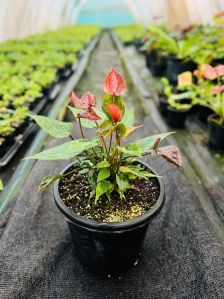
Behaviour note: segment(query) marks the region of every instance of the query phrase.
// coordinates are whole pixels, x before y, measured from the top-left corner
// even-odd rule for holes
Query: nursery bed
[[[187,159],[188,165],[185,163],[182,169],[185,171],[186,175],[195,187],[195,192],[197,192],[200,200],[205,210],[215,223],[219,222],[215,214],[211,213],[211,207],[218,214],[222,223],[224,219],[224,155],[209,149],[207,145],[207,135],[206,133],[207,127],[199,122],[194,115],[187,118],[186,129],[175,130],[176,133],[173,139],[181,149]],[[158,111],[158,95],[155,88],[158,86],[158,80],[152,77],[149,71],[145,65],[145,61],[144,56],[137,52],[134,46],[123,47],[116,35],[112,34],[114,40],[124,58],[124,62],[132,74],[133,79],[136,83],[137,88],[145,104],[146,108],[155,122],[156,126],[162,130],[174,130],[167,126],[165,121]]]
[[[159,216],[153,220],[148,231],[142,256],[135,267],[126,273],[118,277],[104,278],[93,275],[82,268],[75,257],[75,249],[65,220],[56,210],[53,201],[51,188],[43,192],[37,192],[38,184],[45,175],[54,174],[64,167],[64,161],[38,161],[32,168],[20,194],[14,206],[1,216],[0,237],[0,259],[1,271],[5,274],[0,276],[0,286],[1,298],[80,298],[84,299],[101,298],[184,298],[223,298],[224,283],[223,279],[224,271],[223,240],[212,222],[208,218],[191,183],[184,173],[179,171],[173,166],[159,159],[149,161],[153,167],[160,170],[160,174],[164,177],[166,188],[166,200],[165,207]],[[116,61],[114,66],[124,72],[117,50],[113,46],[108,34],[105,33],[94,53],[85,75],[76,88],[77,94],[85,91],[87,87],[98,96],[101,83],[112,61]],[[140,98],[129,78],[128,85],[130,96],[124,97],[130,106],[134,100],[140,107],[136,115],[138,123],[142,123],[144,127],[134,133],[136,138],[158,132],[157,125],[151,115],[147,115],[147,107],[139,105]],[[55,145],[55,141],[48,139],[47,148]],[[184,157],[184,168],[188,164]]]
[[[31,154],[38,151],[42,147],[44,142],[46,138],[46,133],[37,130],[37,126],[35,124],[33,127],[33,131],[28,133],[32,135],[17,153],[13,160],[10,162],[9,167],[5,167],[0,170],[0,174],[5,186],[0,198],[0,213],[5,210],[9,203],[14,199],[16,195],[19,191],[27,177],[29,171],[34,163],[34,161],[20,161],[24,156],[26,154]],[[48,101],[44,109],[44,113],[42,110],[42,114],[46,114],[48,113],[49,117],[55,118],[59,116],[63,110],[64,105],[67,100],[67,97],[72,87],[75,86],[83,74],[84,72],[90,56],[99,39],[101,33],[99,33],[89,44],[87,48],[82,52],[82,56],[79,61],[73,66],[75,71],[71,77],[57,85],[60,88],[56,88],[56,90],[52,90],[53,95],[51,96],[52,98],[58,94],[53,103]],[[34,138],[36,134],[36,138]]]

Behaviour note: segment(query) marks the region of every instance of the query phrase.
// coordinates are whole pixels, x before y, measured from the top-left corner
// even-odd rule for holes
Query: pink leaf
[[[215,67],[215,69],[219,77],[224,75],[224,65],[219,65]]]
[[[86,112],[80,114],[79,112],[77,115],[78,118],[82,118],[93,121],[97,121],[101,119],[94,110],[91,107],[87,109]]]
[[[200,75],[203,78],[212,80],[218,77],[218,75],[216,71],[216,69],[209,65],[205,65],[207,64],[203,65],[202,64]],[[193,73],[196,77],[197,75],[198,77],[199,71],[198,69],[193,72]]]
[[[224,85],[220,86],[216,86],[211,88],[211,92],[216,93],[220,93],[224,92]]]
[[[113,68],[111,68],[110,72],[109,72],[104,81],[103,87],[105,92],[108,93],[113,96],[119,96],[125,92],[127,88],[126,85],[125,81],[122,75],[119,73]]]
[[[154,156],[161,156],[167,160],[167,161],[172,163],[179,167],[181,167],[181,163],[182,163],[181,159],[181,155],[179,149],[177,147],[172,145],[173,146],[167,146],[159,148],[151,152],[151,155]]]
[[[74,105],[76,108],[81,109],[85,109],[85,110],[91,107],[96,105],[96,100],[94,95],[89,92],[85,93],[81,98],[80,100],[73,91],[72,93],[71,91],[70,96],[70,100]]]

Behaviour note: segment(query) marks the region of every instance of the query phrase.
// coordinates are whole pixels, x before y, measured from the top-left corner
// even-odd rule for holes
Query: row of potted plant
[[[178,75],[178,85],[175,87],[170,84],[167,78],[162,78],[164,94],[159,97],[159,105],[160,111],[167,119],[170,126],[177,128],[183,128],[184,126],[185,120],[188,114],[197,112],[199,120],[204,123],[208,122],[209,128],[209,145],[215,149],[224,151],[224,86],[223,82],[224,76],[224,65],[220,65],[213,67],[210,65],[203,65],[198,69],[197,69],[192,73],[188,71]],[[192,80],[195,76],[196,80]]]
[[[28,121],[26,115],[27,110],[33,110],[41,101],[46,100],[49,96],[56,83],[71,74],[73,65],[81,55],[82,51],[99,30],[98,26],[76,26],[65,28],[55,31],[29,37],[22,40],[10,40],[0,45],[0,61],[1,65],[0,82],[0,137],[1,141],[0,148],[0,157],[6,152],[9,145],[15,141],[15,137],[18,132],[22,132]]]

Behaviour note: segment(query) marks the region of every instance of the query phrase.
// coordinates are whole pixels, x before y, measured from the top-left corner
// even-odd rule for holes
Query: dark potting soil
[[[90,199],[90,195],[92,188],[86,176],[82,174],[71,173],[60,181],[59,188],[59,193],[66,206],[78,215],[101,222],[121,222],[135,218],[143,214],[154,206],[159,197],[160,189],[158,181],[156,178],[150,178],[146,179],[140,178],[130,181],[133,187],[125,192],[125,199],[120,199],[120,198],[117,192],[113,192],[110,203],[105,195],[95,204],[94,201],[94,197]],[[69,171],[71,171],[70,167]]]

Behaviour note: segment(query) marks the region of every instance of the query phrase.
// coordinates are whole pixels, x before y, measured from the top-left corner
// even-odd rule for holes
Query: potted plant
[[[40,188],[45,188],[54,182],[54,199],[57,206],[67,219],[74,240],[76,253],[81,263],[91,271],[99,274],[108,275],[119,273],[132,266],[137,261],[150,220],[157,215],[163,206],[165,198],[165,192],[163,180],[152,167],[145,163],[136,159],[145,156],[160,156],[179,167],[181,163],[180,152],[176,146],[159,147],[161,141],[172,133],[164,133],[140,139],[128,144],[124,143],[126,137],[139,127],[134,127],[134,118],[133,109],[126,111],[124,100],[121,96],[126,89],[126,84],[121,74],[112,68],[104,80],[104,89],[106,93],[102,101],[102,112],[96,109],[96,99],[89,91],[79,99],[72,91],[70,98],[75,107],[68,106],[77,120],[82,138],[74,140],[72,136],[73,127],[71,123],[62,122],[37,115],[32,116],[41,127],[52,136],[59,138],[70,136],[70,141],[27,158],[28,159],[51,160],[77,158],[73,162],[65,167],[60,174],[45,177],[42,182]],[[91,128],[98,136],[90,140],[85,139],[84,128]]]
[[[214,95],[213,90],[216,90],[216,88],[214,89],[215,82],[219,83],[217,87],[218,89],[221,85],[221,78],[223,77],[224,73],[224,66],[222,65],[218,65],[220,66],[213,67],[210,65],[204,64],[206,65],[201,65],[199,68],[194,71],[194,74],[197,78],[197,84],[194,85],[195,93],[195,98],[198,98],[199,108],[198,114],[199,120],[203,122],[204,123],[206,123],[208,118],[214,111],[214,106],[212,109],[211,106],[211,99],[214,99]]]
[[[172,37],[171,33],[158,26],[152,25],[150,27],[150,32],[154,33],[156,38],[156,44],[155,48],[166,53],[167,57],[167,78],[171,84],[177,84],[177,76],[181,73],[188,71],[193,71],[196,65],[192,61],[192,57],[197,50],[198,50],[198,46],[195,42],[198,37],[190,36],[184,39],[180,40],[174,37]]]
[[[169,125],[174,128],[183,128],[185,124],[186,117],[190,110],[196,104],[196,100],[192,101],[194,91],[192,89],[192,74],[188,71],[178,75],[178,84],[175,89],[169,82],[167,78],[162,78],[162,82],[164,87],[164,93],[166,96],[166,100],[162,98],[159,99],[159,109],[162,115],[168,117],[167,120]]]

